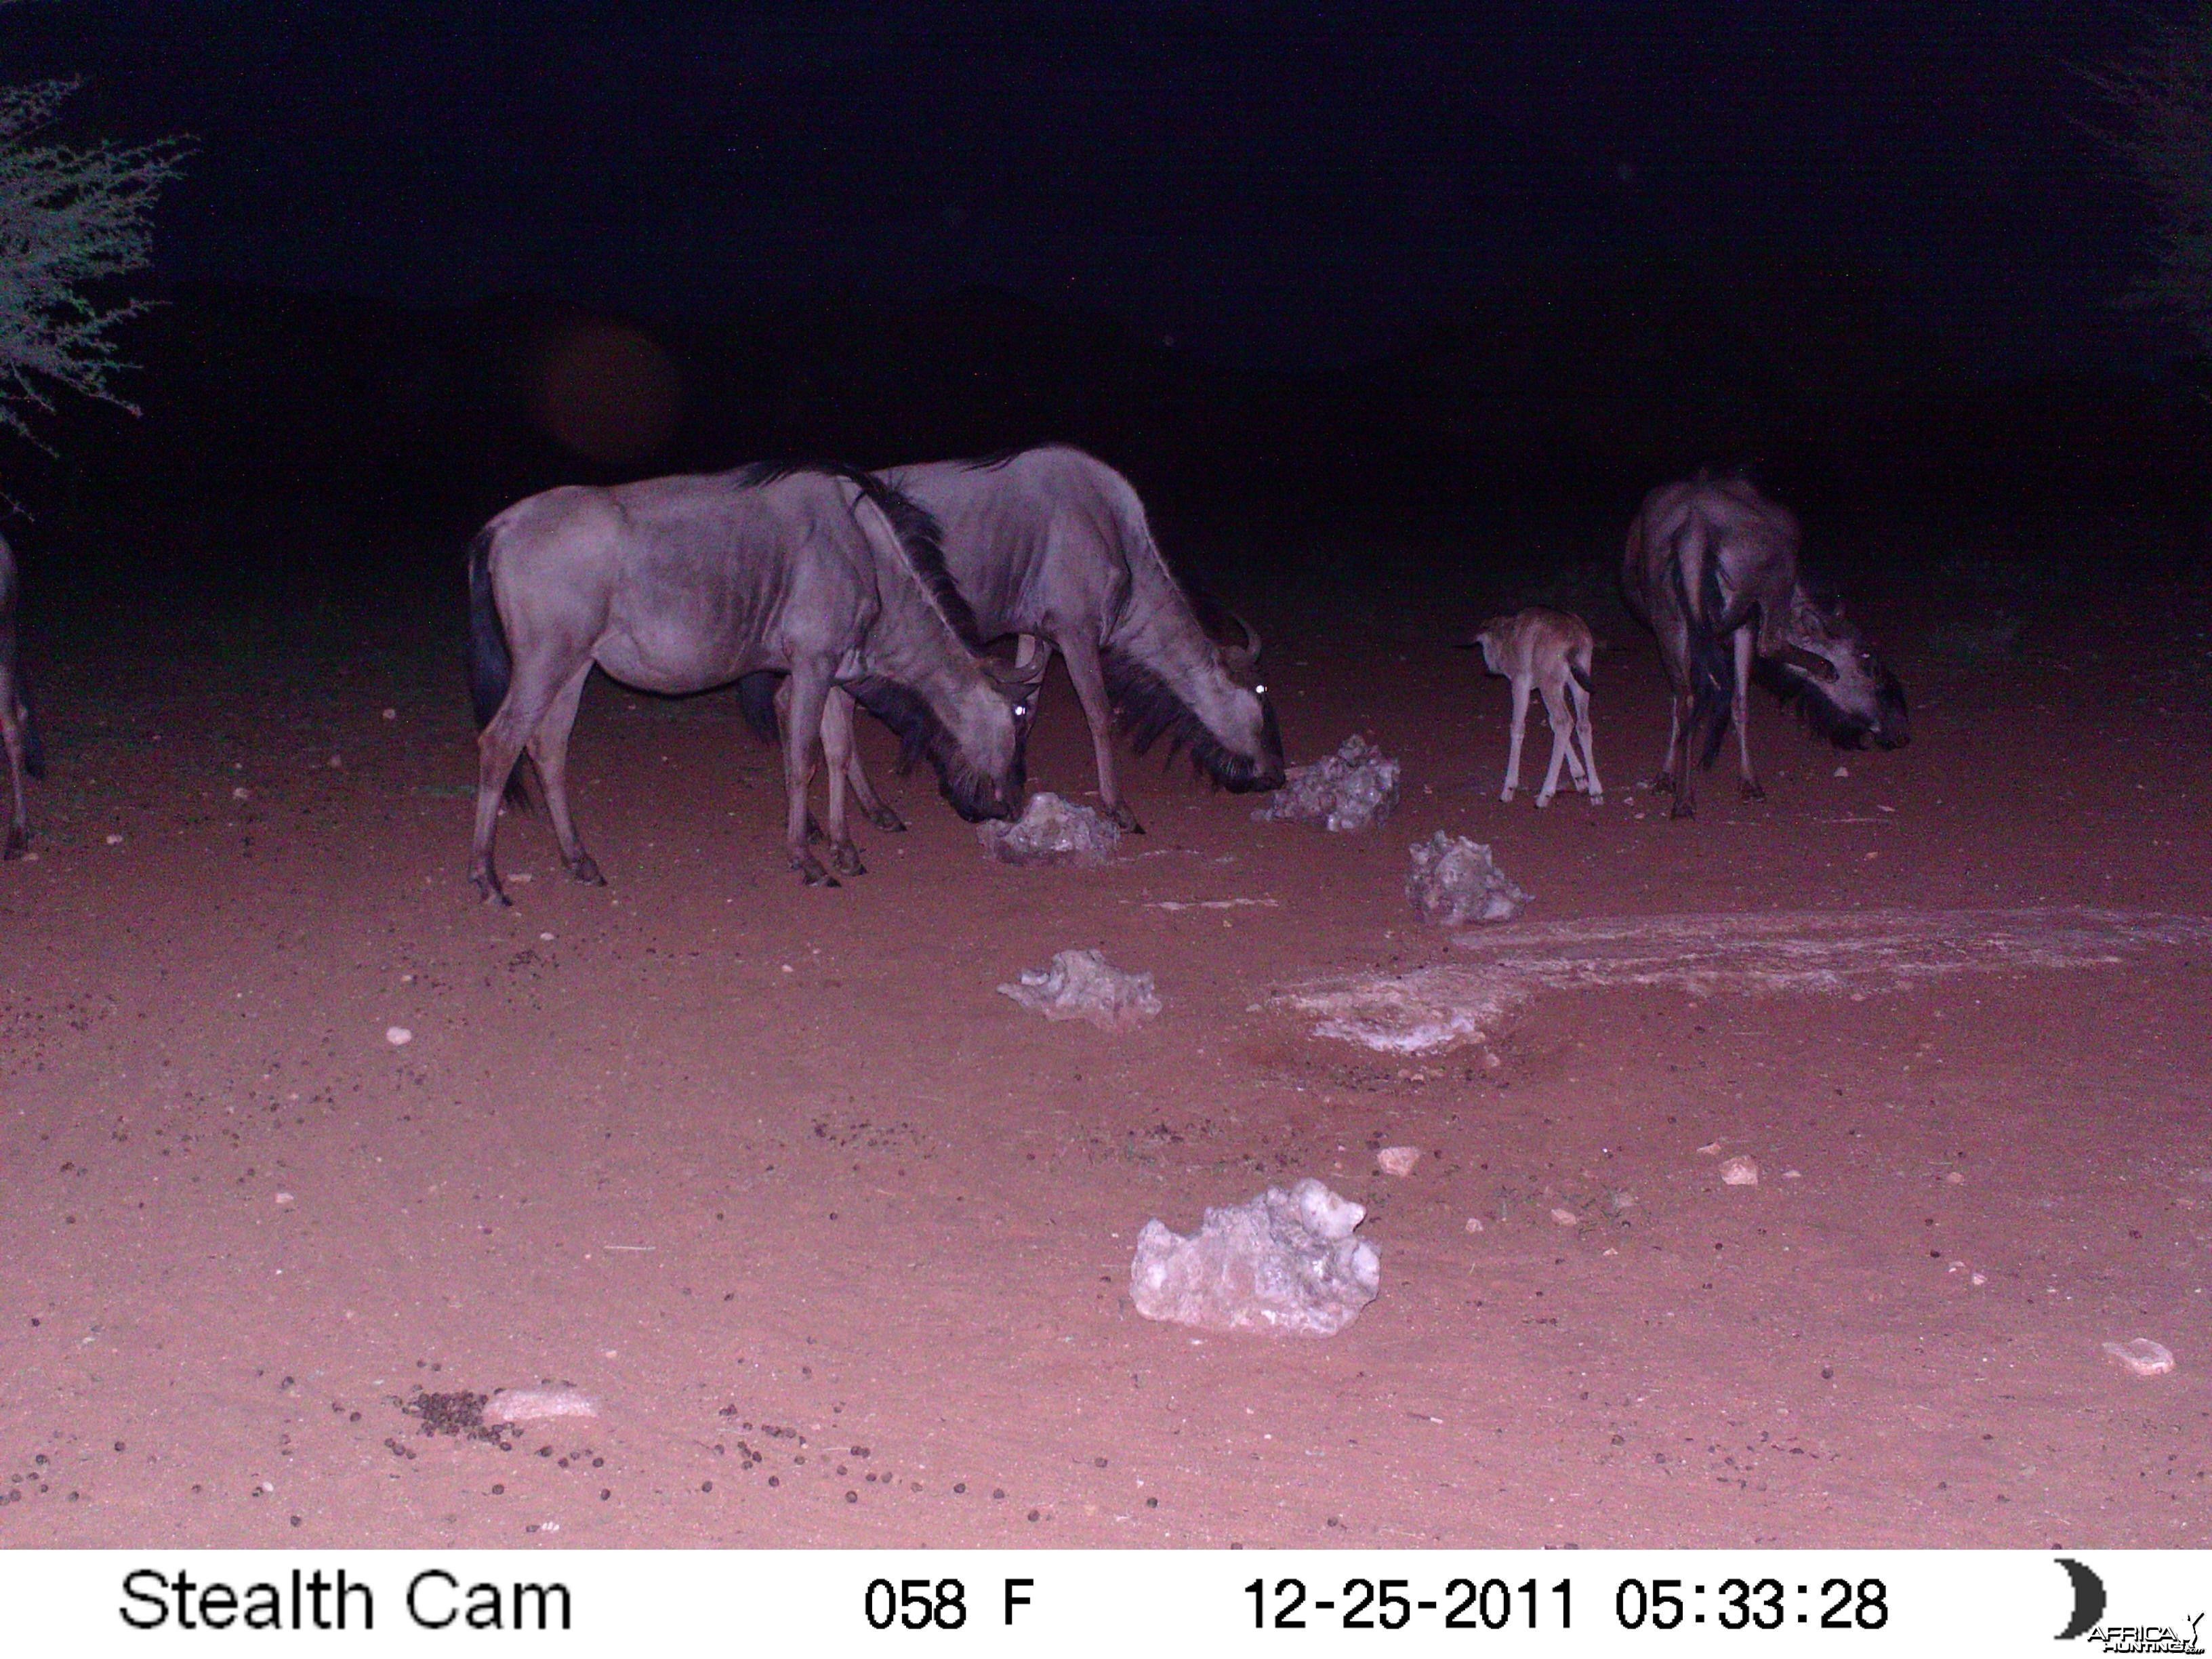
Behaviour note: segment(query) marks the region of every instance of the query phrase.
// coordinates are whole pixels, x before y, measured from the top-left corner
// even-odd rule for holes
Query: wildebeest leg
[[[1142,824],[1121,799],[1111,738],[1111,711],[1096,642],[1079,636],[1060,642],[1071,678],[1092,735],[1101,803],[1107,815],[1127,833],[1144,834]]]
[[[1750,628],[1739,629],[1734,637],[1734,684],[1731,712],[1739,738],[1741,798],[1746,800],[1764,799],[1764,792],[1754,775],[1748,746],[1747,711],[1747,692],[1752,673],[1754,639]]]
[[[842,702],[846,755],[843,771],[864,815],[878,828],[891,833],[903,833],[908,827],[899,815],[881,800],[873,789],[858,753],[857,744],[852,738],[854,703],[848,693],[833,689],[826,706],[833,710]]]
[[[13,790],[13,811],[0,851],[0,856],[9,860],[21,857],[27,848],[28,842],[25,777],[26,770],[22,724],[19,709],[12,706],[12,688],[4,684],[4,677],[0,677],[0,742],[4,742]]]
[[[576,880],[588,884],[605,885],[605,877],[582,845],[573,822],[566,790],[565,774],[568,747],[583,690],[593,665],[588,659],[556,693],[526,745],[545,790],[549,814],[564,862]]]
[[[1516,674],[1510,682],[1512,703],[1510,726],[1509,755],[1500,799],[1503,802],[1510,803],[1518,787],[1524,727],[1529,705],[1532,681]]]
[[[848,773],[854,765],[853,716],[854,704],[849,696],[833,685],[826,696],[821,729],[829,799],[829,834],[833,863],[841,872],[853,876],[866,873],[858,849],[851,839],[848,824],[846,795]]]
[[[790,867],[799,872],[807,885],[840,885],[808,848],[806,799],[821,748],[823,711],[831,684],[827,665],[810,660],[794,665],[789,678],[791,700],[784,734],[784,768],[787,797],[786,848]]]
[[[26,726],[27,711],[16,687],[12,656],[12,641],[0,633],[0,650],[9,653],[0,656],[0,744],[4,743],[13,792],[12,814],[3,842],[0,843],[0,859],[15,860],[26,853],[28,842],[26,783]]]
[[[577,669],[572,665],[547,659],[553,653],[540,652],[516,662],[505,699],[479,733],[479,777],[470,876],[484,902],[503,905],[510,903],[495,872],[494,839],[502,793],[527,741],[534,735],[546,712]]]
[[[1657,787],[1671,789],[1675,798],[1669,817],[1675,819],[1694,817],[1694,777],[1690,752],[1694,744],[1692,694],[1686,690],[1674,696],[1666,769],[1662,774]]]
[[[1547,807],[1555,794],[1563,763],[1571,762],[1575,780],[1587,790],[1580,759],[1573,754],[1571,740],[1573,732],[1573,720],[1565,690],[1565,682],[1564,677],[1557,683],[1546,683],[1540,689],[1553,739],[1553,747],[1545,779],[1535,802],[1538,808]]]

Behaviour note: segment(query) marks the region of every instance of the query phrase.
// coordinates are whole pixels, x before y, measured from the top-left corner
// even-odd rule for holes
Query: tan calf
[[[1602,804],[1602,788],[1595,761],[1589,709],[1591,660],[1595,642],[1590,629],[1579,617],[1561,611],[1533,608],[1485,623],[1468,643],[1481,647],[1488,671],[1510,679],[1513,697],[1509,755],[1500,799],[1510,803],[1518,787],[1523,735],[1533,688],[1540,689],[1554,741],[1546,779],[1534,800],[1538,808],[1547,806],[1556,792],[1563,761],[1568,766],[1575,787],[1588,793],[1593,805]]]

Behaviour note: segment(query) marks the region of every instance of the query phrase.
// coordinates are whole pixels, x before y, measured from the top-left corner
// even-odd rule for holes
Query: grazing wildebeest
[[[1509,755],[1500,799],[1510,803],[1518,787],[1523,733],[1532,688],[1540,689],[1554,740],[1546,779],[1534,799],[1538,808],[1547,807],[1555,794],[1563,761],[1567,764],[1576,787],[1588,793],[1593,805],[1602,804],[1602,788],[1595,766],[1589,717],[1590,669],[1595,641],[1588,625],[1573,614],[1540,608],[1532,608],[1486,623],[1468,642],[1480,648],[1489,672],[1509,678],[1513,699]]]
[[[24,690],[19,665],[16,616],[20,589],[12,550],[0,539],[0,743],[5,745],[13,792],[12,814],[0,852],[0,858],[14,860],[27,850],[28,828],[25,779],[45,777],[44,751]]]
[[[1172,747],[1187,745],[1200,772],[1237,793],[1276,788],[1285,781],[1279,731],[1263,688],[1238,683],[1256,656],[1260,641],[1247,626],[1181,584],[1158,552],[1136,491],[1121,474],[1091,456],[1066,447],[1042,447],[997,459],[902,466],[877,475],[930,513],[939,525],[947,568],[976,619],[980,638],[1023,635],[1021,662],[1041,672],[1054,648],[1062,655],[1091,731],[1102,805],[1127,830],[1142,830],[1119,793],[1110,732],[1117,722],[1140,755],[1164,736]]]
[[[1622,575],[1630,611],[1656,632],[1674,695],[1668,749],[1656,787],[1674,793],[1674,817],[1694,816],[1694,787],[1689,752],[1703,732],[1701,766],[1710,769],[1732,720],[1739,738],[1742,796],[1763,799],[1748,751],[1747,692],[1754,672],[1797,710],[1811,729],[1842,747],[1893,749],[1909,741],[1909,721],[1903,687],[1833,598],[1808,586],[1798,568],[1801,534],[1796,517],[1741,477],[1701,477],[1654,489],[1631,525]]]
[[[580,882],[604,879],[574,829],[564,782],[567,744],[585,682],[595,664],[623,684],[664,695],[695,693],[763,672],[790,675],[793,716],[785,745],[787,856],[809,884],[836,884],[805,846],[805,801],[826,696],[839,684],[901,734],[909,755],[930,758],[948,801],[968,820],[1012,816],[1023,796],[1023,726],[1018,696],[969,649],[974,625],[944,568],[929,517],[880,482],[844,468],[758,466],[726,474],[668,477],[607,489],[562,487],[523,500],[491,520],[471,550],[471,679],[481,756],[471,878],[487,901],[507,902],[493,863],[494,830],[502,794],[518,799],[515,769],[526,743],[543,783],[562,858]]]

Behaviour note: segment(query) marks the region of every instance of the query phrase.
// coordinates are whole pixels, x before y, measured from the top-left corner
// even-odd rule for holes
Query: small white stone
[[[397,715],[396,708],[386,708],[381,712],[381,718],[387,721],[396,720]]]
[[[1966,1179],[1965,1176],[1960,1171],[1954,1170],[1944,1173],[1943,1180],[1946,1184],[1955,1185],[1964,1185]]]
[[[125,838],[121,834],[110,833],[105,836],[106,844],[111,846],[118,846],[123,844]]]
[[[1582,1219],[1575,1212],[1561,1207],[1553,1207],[1549,1212],[1552,1219],[1559,1225],[1569,1227],[1579,1225]]]
[[[343,763],[341,756],[333,754],[329,757],[326,765],[329,769],[341,769]]]
[[[541,932],[539,937],[542,942],[552,942],[556,936],[552,932]]]
[[[2128,1342],[2107,1341],[2102,1345],[2102,1352],[2135,1375],[2146,1377],[2172,1372],[2175,1367],[2174,1357],[2169,1349],[2151,1339],[2139,1337]]]
[[[295,1195],[288,1191],[281,1191],[274,1194],[273,1202],[279,1206],[289,1206],[295,1202]]]
[[[1464,1230],[1470,1234],[1479,1234],[1486,1231],[1485,1223],[1481,1218],[1471,1217],[1467,1218],[1464,1224]]]
[[[410,1030],[403,1026],[393,1025],[386,1028],[385,1034],[387,1042],[394,1047],[403,1046],[411,1042],[413,1035]]]
[[[1850,775],[1848,767],[1839,764],[1835,768],[1832,776],[1838,778],[1847,778]]]
[[[1385,1174],[1401,1178],[1409,1175],[1424,1154],[1418,1147],[1400,1146],[1382,1148],[1376,1155],[1376,1164]]]
[[[240,786],[234,787],[231,793],[232,799],[238,801],[245,801],[251,799],[251,792],[246,787]]]
[[[1738,1155],[1723,1160],[1719,1168],[1720,1178],[1724,1184],[1733,1186],[1757,1185],[1759,1179],[1759,1167],[1755,1160],[1747,1156]]]

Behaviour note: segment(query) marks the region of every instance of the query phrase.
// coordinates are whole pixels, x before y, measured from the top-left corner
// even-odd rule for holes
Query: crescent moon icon
[[[2076,1639],[2096,1626],[2105,1613],[2107,1594],[2098,1573],[2079,1560],[2057,1557],[2057,1563],[2067,1571],[2074,1592],[2075,1607],[2070,1624],[2054,1639],[2065,1640]]]

